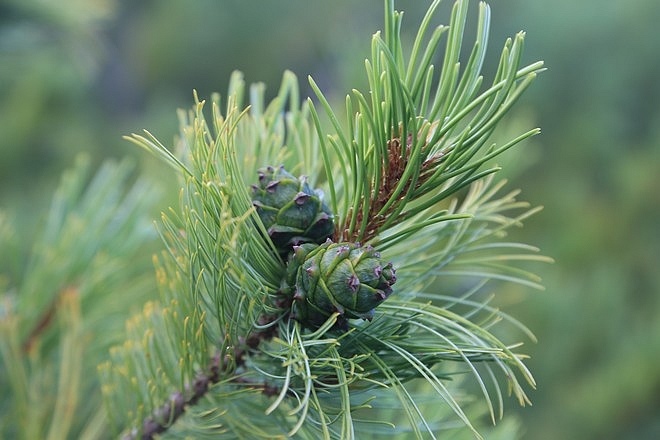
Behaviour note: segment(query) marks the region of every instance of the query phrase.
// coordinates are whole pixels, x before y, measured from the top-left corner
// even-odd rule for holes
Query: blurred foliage
[[[526,52],[529,60],[543,58],[549,69],[525,98],[519,118],[534,119],[544,133],[509,159],[523,163],[512,175],[514,185],[524,189],[524,198],[547,207],[518,233],[539,246],[558,263],[545,269],[546,292],[522,300],[514,289],[505,308],[533,328],[539,339],[530,364],[540,388],[531,396],[535,406],[519,410],[528,439],[660,438],[660,286],[660,233],[660,197],[656,194],[660,183],[660,42],[655,31],[660,4],[657,0],[557,1],[551,4],[537,0],[493,0],[492,42],[497,44],[523,27],[528,32]],[[382,24],[381,0],[347,1],[296,0],[263,2],[258,0],[194,1],[65,0],[57,3],[37,0],[2,0],[0,10],[0,206],[17,217],[18,236],[27,237],[47,210],[47,200],[60,174],[80,151],[88,153],[95,165],[107,157],[135,156],[145,177],[158,180],[160,165],[120,139],[121,135],[148,127],[162,139],[172,138],[177,128],[174,109],[188,106],[193,87],[204,97],[225,87],[232,69],[244,70],[247,81],[263,80],[273,93],[284,69],[292,69],[301,79],[310,73],[326,93],[341,98],[351,87],[364,83],[362,61],[368,53],[368,36]],[[415,17],[426,8],[426,2],[403,0],[396,7]]]
[[[110,347],[124,340],[124,318],[142,303],[154,297],[156,287],[149,256],[156,250],[156,234],[150,223],[158,197],[154,186],[143,179],[131,182],[131,161],[106,161],[90,179],[90,161],[82,155],[73,169],[64,172],[42,228],[32,237],[21,236],[13,226],[21,219],[5,217],[0,211],[0,249],[9,250],[0,254],[0,393],[0,437],[16,439],[47,438],[102,438],[107,429],[96,368],[100,360],[105,358]]]
[[[660,5],[657,1],[574,2],[561,0],[548,9],[540,2],[510,1],[512,13],[503,28],[523,25],[529,30],[527,51],[545,59],[550,71],[528,97],[544,133],[538,141],[543,145],[540,160],[518,179],[530,199],[546,205],[546,211],[524,229],[558,263],[546,275],[547,293],[523,304],[514,314],[532,325],[539,338],[530,365],[540,383],[533,407],[524,411],[525,425],[530,438],[649,439],[660,438],[660,305],[660,277],[657,267],[660,260],[660,197],[656,194],[660,181],[660,83],[660,42],[655,31]]]

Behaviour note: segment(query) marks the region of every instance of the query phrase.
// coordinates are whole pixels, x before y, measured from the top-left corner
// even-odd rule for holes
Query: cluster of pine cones
[[[287,265],[286,275],[282,281],[281,292],[291,305],[290,315],[308,328],[319,328],[335,311],[339,314],[337,322],[338,327],[346,327],[349,319],[371,319],[374,315],[374,309],[392,293],[392,286],[396,280],[395,271],[391,263],[384,264],[379,253],[371,246],[362,246],[358,243],[332,241],[335,229],[333,214],[324,202],[319,192],[312,189],[304,177],[297,178],[281,167],[269,167],[258,170],[258,183],[252,186],[252,201],[270,239]]]

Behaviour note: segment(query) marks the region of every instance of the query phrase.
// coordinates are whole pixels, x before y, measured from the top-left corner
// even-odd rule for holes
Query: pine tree
[[[523,32],[506,41],[493,80],[486,86],[480,71],[485,59],[490,9],[480,3],[475,42],[465,62],[461,62],[469,1],[456,1],[448,26],[430,27],[439,1],[432,2],[409,51],[400,40],[403,15],[385,0],[385,31],[373,35],[370,57],[365,64],[369,90],[352,90],[339,113],[310,77],[314,97],[302,102],[296,75],[286,71],[276,97],[267,103],[263,84],[247,85],[238,71],[232,76],[226,96],[213,95],[207,103],[195,94],[192,110],[179,112],[180,135],[172,150],[148,132],[127,138],[162,159],[181,183],[179,205],[163,212],[157,229],[165,249],[154,258],[159,295],[150,295],[143,266],[131,264],[147,241],[143,221],[148,209],[141,184],[125,195],[126,174],[121,167],[100,173],[84,193],[79,173],[63,183],[40,249],[20,288],[6,287],[0,316],[2,384],[11,394],[3,402],[2,433],[19,438],[107,437],[140,438],[371,438],[376,435],[403,438],[481,437],[484,413],[494,423],[502,417],[505,387],[522,405],[529,401],[525,389],[535,386],[517,342],[505,342],[513,329],[532,339],[529,330],[491,304],[497,280],[540,288],[538,277],[515,263],[521,261],[545,261],[535,247],[507,240],[507,231],[537,211],[496,180],[495,157],[539,132],[530,130],[500,145],[491,141],[494,130],[543,67],[542,62],[522,66]],[[135,304],[144,304],[120,332],[109,304],[122,304],[117,314],[126,316]],[[57,284],[45,269],[55,257],[66,253],[70,267],[58,270]],[[515,435],[515,422],[500,425],[499,435]],[[89,377],[90,362],[98,362],[98,380]],[[40,290],[47,282],[58,287],[45,296]],[[104,294],[90,295],[97,283],[106,287]],[[433,65],[445,41],[441,68]],[[81,229],[89,239],[76,239]]]

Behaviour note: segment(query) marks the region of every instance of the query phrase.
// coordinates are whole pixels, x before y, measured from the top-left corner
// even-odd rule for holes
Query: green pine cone
[[[259,184],[252,186],[252,201],[271,239],[282,256],[286,257],[292,250],[292,246],[304,243],[322,243],[332,236],[334,229],[332,214],[317,192],[310,188],[304,178],[297,179],[282,167],[276,168],[269,166],[258,171]]]
[[[359,318],[370,320],[374,315],[374,309],[392,293],[392,285],[396,282],[395,271],[391,263],[385,264],[376,250],[370,246],[363,246],[353,243],[334,243],[329,240],[320,246],[308,244],[294,247],[294,252],[289,262],[287,281],[289,294],[293,297],[292,316],[302,323],[310,327],[319,327],[333,312],[340,312],[340,325],[346,325],[346,319]]]

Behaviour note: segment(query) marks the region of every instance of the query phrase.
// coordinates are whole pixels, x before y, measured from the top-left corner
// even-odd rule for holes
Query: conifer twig
[[[493,421],[502,403],[501,379],[523,405],[527,400],[523,383],[535,384],[514,345],[497,338],[491,327],[511,319],[474,297],[489,280],[505,280],[538,287],[535,276],[504,263],[511,260],[534,259],[535,249],[504,240],[504,231],[526,216],[515,211],[529,208],[511,195],[500,196],[491,176],[499,169],[491,159],[538,132],[533,129],[499,146],[488,141],[496,125],[542,68],[541,62],[520,69],[523,33],[506,42],[493,83],[483,91],[481,72],[488,31],[489,7],[480,3],[476,42],[466,64],[460,61],[469,0],[456,0],[449,27],[439,26],[426,37],[438,0],[434,0],[420,26],[410,57],[405,57],[400,33],[402,14],[394,10],[393,0],[385,0],[385,33],[372,36],[372,57],[366,62],[369,90],[346,96],[347,123],[343,125],[319,87],[309,79],[318,100],[301,109],[296,78],[287,72],[277,97],[266,106],[262,87],[251,88],[249,107],[242,104],[245,86],[239,74],[232,75],[224,113],[218,96],[213,96],[210,120],[196,94],[194,110],[181,114],[181,141],[176,155],[151,136],[131,136],[131,140],[173,165],[183,179],[179,210],[173,209],[163,216],[160,232],[167,248],[157,270],[165,305],[152,305],[128,324],[128,343],[113,352],[113,362],[103,367],[109,384],[104,393],[122,414],[117,426],[137,426],[126,438],[150,438],[165,431],[193,405],[205,403],[207,411],[190,413],[182,427],[195,434],[210,430],[264,439],[283,433],[304,438],[354,438],[379,432],[372,427],[388,419],[379,413],[370,427],[354,415],[386,392],[397,401],[402,414],[396,429],[410,429],[418,439],[435,432],[440,419],[436,408],[425,412],[423,401],[440,398],[450,413],[481,439],[450,378],[459,371],[467,372],[477,383]],[[445,56],[439,76],[431,63],[442,35],[448,35]],[[243,399],[240,388],[276,397],[269,400]],[[435,281],[458,274],[466,278],[459,288]],[[243,409],[268,416],[245,424]],[[333,130],[325,128],[317,107],[322,109]],[[216,415],[221,423],[206,424],[207,414]],[[310,185],[284,170],[308,176]],[[409,385],[418,378],[427,386]],[[226,395],[220,384],[229,385]]]
[[[265,382],[260,383],[234,374],[237,368],[244,366],[247,351],[257,349],[261,341],[272,338],[276,332],[277,326],[267,326],[265,330],[252,332],[245,340],[245,347],[234,351],[234,362],[228,362],[219,355],[213,356],[206,370],[197,374],[193,382],[180,391],[174,391],[164,403],[143,420],[140,430],[133,428],[121,438],[125,440],[137,440],[139,435],[140,440],[152,440],[155,435],[164,433],[184,414],[187,408],[196,404],[209,390],[212,386],[228,378],[227,382],[249,387],[256,390],[261,390],[264,395],[269,396],[277,395],[280,391],[277,387]],[[271,324],[273,317],[264,315],[260,322],[265,325]],[[232,364],[233,368],[227,366]]]
[[[51,301],[50,303],[42,313],[39,318],[26,337],[22,344],[22,349],[25,354],[29,353],[36,342],[40,335],[44,333],[51,324],[56,315],[58,306],[60,299],[60,293],[58,293]]]

